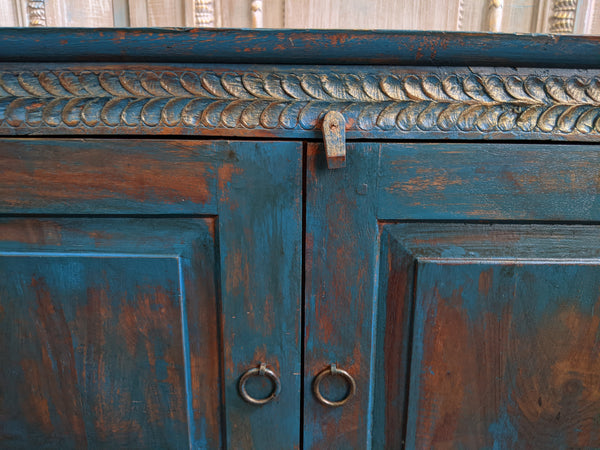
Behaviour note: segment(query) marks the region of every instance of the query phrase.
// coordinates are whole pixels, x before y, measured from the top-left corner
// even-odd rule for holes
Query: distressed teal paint
[[[516,360],[511,346],[526,346],[528,340],[551,339],[555,341],[557,358],[561,347],[572,345],[572,332],[561,318],[564,313],[578,312],[587,317],[594,317],[594,303],[597,306],[600,275],[597,262],[587,265],[565,263],[545,264],[541,262],[530,264],[502,264],[490,265],[476,262],[465,264],[428,262],[419,266],[417,288],[414,343],[407,445],[412,448],[447,442],[468,447],[485,443],[486,448],[509,448],[517,442],[521,445],[554,445],[564,448],[574,445],[577,427],[583,422],[565,417],[565,425],[557,419],[556,428],[552,429],[551,421],[542,414],[536,427],[544,427],[546,435],[528,435],[530,418],[520,408],[530,407],[522,397],[528,394],[519,386],[531,379],[552,383],[554,377],[564,375],[552,371],[553,354],[524,354]],[[427,344],[427,351],[432,351],[432,344],[427,337],[437,322],[441,301],[456,309],[458,314],[465,314],[473,341],[477,339],[474,329],[486,321],[485,316],[493,313],[500,324],[510,320],[508,344],[485,343],[498,352],[496,358],[506,357],[507,361],[497,379],[487,379],[489,391],[493,392],[495,383],[506,392],[506,396],[494,399],[479,399],[486,409],[472,410],[472,404],[464,404],[464,410],[457,409],[456,413],[460,419],[456,433],[447,435],[448,441],[431,441],[431,436],[415,435],[413,430],[423,431],[423,425],[418,425],[424,413],[419,406],[420,395],[427,395],[420,388],[423,376],[434,375],[431,368],[421,358]],[[557,407],[553,414],[577,414],[577,407],[583,408],[587,400],[567,391],[554,393],[556,400],[546,398],[544,386],[539,386],[540,394],[547,401],[566,403]],[[493,272],[489,296],[482,297],[474,280],[487,269]],[[570,376],[574,381],[583,376],[577,363],[573,361]],[[472,381],[465,379],[465,398],[468,394]],[[465,359],[474,358],[470,348],[465,348]],[[597,433],[587,441],[591,443],[600,437]],[[483,371],[489,362],[484,360],[480,362]],[[593,385],[581,389],[595,389]],[[541,352],[551,351],[546,346]],[[553,327],[547,330],[548,323]]]
[[[0,223],[3,238],[0,247],[8,250],[0,253],[2,326],[4,349],[0,354],[3,384],[13,386],[15,395],[4,396],[0,409],[5,412],[12,411],[10,422],[3,413],[3,439],[16,445],[53,445],[65,448],[105,445],[189,448],[189,438],[203,440],[210,446],[218,445],[219,435],[203,436],[193,422],[203,415],[214,414],[215,403],[210,410],[191,410],[191,397],[205,394],[201,392],[190,392],[187,386],[190,375],[189,346],[197,355],[200,342],[195,322],[202,298],[195,287],[193,298],[187,299],[181,284],[196,284],[210,274],[181,260],[214,260],[214,244],[209,232],[210,220],[196,219],[3,219]],[[45,410],[32,413],[28,402],[38,394],[48,405],[52,429],[40,424]],[[15,236],[15,227],[25,235],[30,231],[40,237],[39,241],[7,240],[7,236]],[[45,368],[41,373],[25,366],[25,362]],[[44,366],[43,349],[48,349],[49,365]],[[81,430],[71,422],[81,416]],[[139,322],[125,325],[124,316]],[[201,289],[211,297],[210,284]],[[52,321],[50,326],[42,325],[43,321]],[[72,378],[63,379],[70,370]],[[206,246],[204,253],[196,252]]]
[[[519,440],[518,437],[518,433],[511,421],[511,417],[505,406],[498,414],[498,419],[490,425],[488,429],[492,439],[492,450],[499,450],[505,448],[513,448],[518,445]],[[510,396],[506,403],[511,403]]]
[[[14,214],[217,214],[217,170],[227,152],[218,152],[214,143],[210,142],[149,140],[145,141],[124,139],[105,141],[93,139],[32,139],[28,140],[0,139],[0,213]]]
[[[90,373],[106,362],[107,383],[96,383],[107,401],[122,402],[114,389],[133,395],[145,386],[159,386],[156,398],[137,398],[116,409],[143,408],[129,428],[104,430],[102,437],[93,435],[98,419],[126,423],[111,411],[98,418],[89,385],[71,382],[64,395],[89,408],[84,432],[60,422],[65,405],[52,406],[49,413],[58,431],[51,431],[36,419],[28,419],[27,408],[11,397],[0,408],[0,422],[6,436],[28,444],[46,442],[52,434],[66,448],[84,446],[84,438],[94,443],[131,446],[138,435],[139,446],[181,448],[258,447],[299,448],[301,360],[300,352],[301,232],[301,145],[286,143],[123,141],[8,141],[1,142],[5,162],[30,157],[19,170],[28,171],[27,164],[36,167],[41,179],[53,184],[53,167],[70,164],[79,180],[53,192],[34,191],[34,180],[28,186],[18,185],[12,175],[4,179],[4,210],[12,213],[35,212],[64,216],[8,218],[0,220],[0,251],[4,289],[10,289],[0,302],[6,321],[19,315],[11,310],[21,297],[31,298],[12,273],[33,274],[41,271],[49,287],[48,298],[74,316],[58,327],[61,334],[84,335],[94,322],[102,323],[115,342],[109,347],[99,347],[95,338],[65,346],[68,355],[94,350],[95,359],[81,363],[75,370],[76,374]],[[265,361],[281,377],[282,394],[270,404],[260,407],[244,403],[236,389],[242,372]],[[120,301],[130,309],[131,316],[162,318],[159,330],[140,331],[137,339],[154,349],[155,359],[141,353],[124,360],[122,346],[129,342],[120,334],[136,332],[118,322]],[[159,162],[153,167],[182,174],[170,180],[173,190],[185,192],[183,201],[153,187],[164,183],[161,172],[144,166],[139,177],[115,181],[113,189],[106,179],[113,165],[119,169],[134,154],[140,155],[140,166],[146,157]],[[21,325],[4,326],[10,343],[0,355],[0,365],[10,372],[0,375],[8,386],[19,384],[11,375],[19,354],[16,341]],[[96,282],[105,287],[106,300],[100,300],[97,309],[112,301],[112,316],[102,319],[101,309],[90,310],[85,296],[97,289]],[[164,316],[153,289],[145,291],[145,285],[167,290],[172,303],[169,316]],[[42,377],[52,381],[61,374],[54,358]],[[23,328],[40,329],[39,321],[23,314]],[[77,157],[67,162],[49,160],[54,153],[66,158],[69,151]],[[7,422],[5,411],[13,409],[17,423]],[[273,433],[259,433],[266,422],[273,424]],[[41,395],[52,400],[57,394],[48,387]],[[116,159],[93,161],[103,151]],[[46,335],[39,335],[31,345],[45,345]],[[28,420],[32,421],[25,435],[19,431]],[[100,214],[129,214],[121,219]],[[90,175],[90,167],[100,170],[96,178]],[[93,211],[95,216],[68,217]],[[35,261],[44,261],[43,269],[38,270]],[[165,359],[177,357],[176,367]],[[20,199],[20,207],[13,205],[11,199]],[[40,355],[31,360],[44,363]],[[126,367],[119,373],[118,361]],[[170,386],[159,387],[168,379]]]
[[[406,261],[384,272],[388,280],[380,288],[388,291],[396,303],[402,299],[398,285],[389,287],[391,277],[415,267],[415,308],[406,446],[410,448],[450,445],[468,448],[508,448],[517,445],[556,445],[562,448],[596,442],[600,437],[594,427],[589,426],[591,415],[582,411],[594,411],[598,406],[595,395],[596,385],[587,378],[588,368],[597,364],[595,347],[600,338],[598,327],[598,293],[600,288],[599,251],[593,243],[598,241],[600,231],[593,225],[545,225],[429,223],[383,225],[382,253],[384,257],[392,249],[398,261]],[[457,370],[463,365],[473,371],[460,374],[452,393],[440,384],[438,393],[427,377],[454,377],[453,369],[444,369],[445,364]],[[386,326],[385,334],[403,323],[400,316]],[[464,392],[461,403],[447,403],[455,392]],[[462,350],[457,354],[440,353],[453,347]],[[461,256],[445,257],[449,249]],[[535,421],[531,414],[538,409],[539,413]],[[381,353],[378,357],[385,361],[389,356]],[[387,317],[392,303],[387,301]],[[412,286],[413,275],[406,278]]]
[[[231,448],[299,448],[300,432],[301,335],[302,209],[301,197],[302,175],[302,147],[296,142],[248,143],[227,143],[222,148],[227,151],[228,159],[220,168],[220,176],[224,181],[220,184],[218,219],[221,303],[223,330],[226,436],[226,445]],[[281,394],[271,402],[262,406],[248,404],[238,395],[238,380],[246,370],[260,366],[263,361],[281,379]],[[263,392],[265,398],[270,392]]]
[[[434,143],[420,144],[407,143],[403,144],[382,144],[382,152],[378,209],[378,216],[382,219],[453,220],[600,220],[600,204],[597,180],[600,175],[600,155],[597,147],[580,145],[546,145],[535,143],[509,144]]]
[[[304,448],[371,448],[371,377],[374,361],[371,355],[375,330],[373,303],[377,293],[374,272],[377,262],[377,224],[374,205],[378,157],[378,146],[347,144],[346,169],[332,170],[327,169],[324,151],[320,145],[313,144],[308,147],[307,175],[306,248],[305,336],[304,415]],[[315,375],[333,363],[349,372],[357,384],[356,395],[346,405],[336,408],[326,407],[317,402],[312,392],[312,385]],[[332,383],[331,387],[324,386],[323,393],[327,398],[340,399],[347,391],[342,383]]]
[[[0,318],[6,350],[0,354],[0,377],[19,387],[0,400],[1,433],[26,446],[84,447],[95,444],[132,446],[134,426],[103,435],[96,431],[95,414],[60,415],[71,398],[90,409],[92,389],[104,390],[113,403],[121,398],[111,389],[118,384],[138,396],[144,385],[155,385],[156,408],[130,409],[139,422],[137,440],[143,447],[246,448],[413,448],[430,444],[421,424],[428,412],[420,400],[434,397],[439,407],[458,390],[482,384],[494,394],[447,408],[448,425],[432,439],[458,448],[593,447],[598,445],[597,361],[598,221],[598,69],[598,37],[542,36],[377,31],[225,30],[7,30],[1,30],[0,135],[40,135],[42,139],[0,139],[0,264],[9,298],[28,298],[22,305],[0,296]],[[321,140],[320,121],[328,109],[345,112],[349,139],[370,139],[372,143],[348,143],[348,168],[329,172],[318,143],[308,143],[307,167],[302,167],[300,142],[201,142],[180,136],[306,139]],[[110,350],[112,379],[80,390],[84,381],[53,383],[72,366],[78,375],[94,363],[95,354],[82,361],[70,356],[97,351],[100,338],[87,345],[80,337],[98,325],[111,330],[110,346],[127,346],[126,331],[144,340],[121,366],[126,375],[119,379],[119,351]],[[463,350],[458,363],[486,356],[490,360],[466,371],[461,385],[448,392],[426,380],[444,373],[430,354],[437,321],[454,315],[464,321],[436,344],[454,343]],[[110,314],[137,308],[131,323],[162,316],[152,285],[166,292],[169,321],[158,321],[153,334],[99,320],[100,312],[75,312],[93,289],[105,284],[101,273],[109,277]],[[330,409],[316,403],[311,391],[314,375],[334,361],[358,380],[357,396],[342,408]],[[240,400],[236,386],[242,372],[265,361],[282,379],[282,395],[264,407],[251,406]],[[53,350],[43,357],[46,385],[23,381],[37,372],[18,359],[22,344],[17,328],[40,335],[23,353]],[[25,306],[38,300],[23,276],[34,273],[53,292],[47,313],[34,318]],[[34,387],[49,394],[50,425],[41,423],[40,407],[23,407]],[[179,82],[208,75],[219,93],[186,91]],[[511,351],[516,353],[503,372],[485,375],[494,358]],[[489,330],[511,322],[509,350]],[[479,276],[488,271],[490,295],[479,294]],[[524,420],[519,405],[532,406],[540,417]],[[531,389],[514,381],[524,374],[539,383]],[[345,386],[332,382],[325,394],[341,396]],[[508,80],[515,83],[492,94],[489,85]],[[269,76],[278,90],[267,92],[259,80]],[[66,139],[66,135],[93,135],[108,139]],[[301,299],[301,271],[306,273],[306,296]],[[577,356],[550,367],[564,352]],[[545,385],[553,388],[532,399],[523,393],[542,391]],[[302,229],[302,199],[306,203],[306,228]],[[161,412],[159,421],[146,419],[153,410]],[[21,328],[5,311],[29,324]],[[540,141],[572,140],[572,146]],[[483,142],[426,142],[461,139]],[[122,139],[135,134],[153,139]],[[456,340],[465,329],[471,338]],[[301,239],[305,232],[304,269]],[[583,360],[590,367],[569,366]],[[522,431],[533,422],[535,432]]]
[[[187,63],[208,62],[220,64],[226,63],[309,64],[452,65],[528,67],[573,67],[577,68],[600,67],[598,36],[523,35],[483,33],[465,33],[432,31],[354,30],[274,30],[145,28],[141,29],[25,29],[5,28],[0,31],[0,39],[5,44],[0,51],[0,61],[21,62],[84,61],[122,61]],[[46,48],[53,48],[49,54]]]
[[[412,281],[414,276],[415,266],[414,256],[389,233],[390,226],[380,224],[380,246],[378,296],[375,346],[374,355],[375,362],[371,382],[373,386],[372,433],[372,448],[398,448],[404,446],[406,387],[408,383],[409,357],[410,348],[407,344],[411,339],[410,327],[413,293]]]
[[[157,285],[172,286],[177,277],[177,265],[173,259],[147,259],[134,263],[128,258],[110,259],[52,258],[2,258],[2,273],[12,282],[4,283],[3,298],[20,301],[3,302],[4,318],[3,384],[15,388],[3,396],[3,411],[11,409],[14,422],[3,430],[4,439],[26,446],[43,446],[51,443],[62,448],[77,448],[102,445],[111,442],[121,445],[160,445],[187,448],[187,426],[185,408],[169,419],[168,409],[184,406],[170,388],[163,366],[166,348],[181,345],[181,334],[158,334],[147,336],[147,347],[136,345],[132,354],[124,348],[124,330],[119,330],[118,317],[126,307],[134,307],[138,297],[153,295],[152,287]],[[107,322],[100,317],[94,319],[97,323],[82,327],[77,317],[88,300],[89,290],[100,290],[108,303],[102,306],[113,321]],[[35,423],[36,412],[26,410],[28,399],[36,395],[46,395],[53,433],[45,434]],[[46,350],[51,363],[49,371],[38,375],[49,380],[56,379],[61,392],[50,391],[53,381],[36,380],[34,373],[24,367],[25,361],[41,360]],[[36,318],[40,296],[52,295],[52,310],[44,319]],[[150,419],[149,388],[160,406],[155,412],[163,417],[161,425]],[[178,358],[170,369],[178,375],[173,381],[183,383],[183,358]],[[178,308],[178,291],[166,291],[168,298]],[[53,328],[40,327],[39,320],[53,321]],[[153,364],[146,353],[148,347],[157,361]],[[121,422],[118,428],[105,428],[102,418],[112,427]],[[95,338],[104,337],[104,342],[90,342]],[[19,426],[28,431],[19,437]],[[53,339],[68,339],[68,342],[57,342]],[[74,378],[62,379],[70,372]],[[79,398],[70,398],[74,393],[81,394]],[[67,421],[71,414],[79,418]],[[85,434],[81,434],[80,426],[84,426]],[[37,336],[32,329],[40,330]],[[36,413],[43,416],[43,409]]]

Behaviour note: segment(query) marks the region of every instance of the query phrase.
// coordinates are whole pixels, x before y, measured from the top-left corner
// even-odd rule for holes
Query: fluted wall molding
[[[501,31],[502,22],[503,14],[504,0],[488,0],[488,31],[497,32]]]

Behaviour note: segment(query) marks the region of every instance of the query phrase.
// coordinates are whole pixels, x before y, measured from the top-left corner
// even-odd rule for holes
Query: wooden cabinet
[[[305,398],[305,442],[308,448],[358,447],[357,442],[379,448],[504,448],[595,447],[600,441],[600,409],[598,340],[600,336],[599,299],[597,181],[600,174],[600,155],[598,146],[525,143],[372,143],[348,144],[347,168],[333,171],[327,170],[323,150],[318,144],[308,147],[307,210],[305,392],[318,372],[331,361],[356,376],[359,388],[351,405],[331,410],[312,398]],[[330,387],[332,399],[344,395],[344,385]]]
[[[600,62],[597,42],[590,38],[557,39],[553,46],[544,36],[506,38],[500,47],[492,37],[442,34],[358,33],[316,51],[310,46],[333,39],[329,32],[195,31],[203,45],[191,42],[185,32],[129,31],[109,42],[86,41],[87,56],[73,42],[49,59],[43,55],[32,31],[22,34],[22,56],[10,46],[0,50],[0,348],[0,447],[15,448],[498,448],[592,448],[600,446],[600,323],[599,296]],[[323,115],[338,110],[346,120],[345,167],[329,170],[322,140]],[[41,32],[48,41],[81,37],[78,31],[49,30]],[[0,31],[8,43],[18,40],[18,31]]]
[[[6,213],[0,221],[0,360],[0,415],[3,447],[16,448],[217,448],[221,446],[297,448],[300,424],[301,224],[301,146],[295,143],[120,140],[0,140],[0,160],[4,169],[0,184],[1,210]],[[275,402],[259,407],[244,402],[236,391],[241,374],[266,362],[284,387]],[[249,394],[262,397],[270,386],[248,386]],[[268,435],[254,432],[267,422],[274,427]]]

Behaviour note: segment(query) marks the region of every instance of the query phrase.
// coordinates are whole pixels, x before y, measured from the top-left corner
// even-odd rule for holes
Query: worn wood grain
[[[306,274],[305,310],[304,435],[304,448],[366,448],[370,440],[371,354],[375,280],[373,275],[378,263],[376,251],[377,223],[375,215],[376,175],[378,156],[378,145],[347,145],[347,168],[329,171],[322,146],[312,143],[308,148],[305,270]],[[349,373],[356,381],[356,394],[346,405],[334,408],[321,405],[311,393],[315,376],[333,363]],[[326,398],[337,400],[345,395],[347,387],[339,380],[330,380],[329,387],[323,385],[322,393]]]
[[[406,277],[396,294],[388,285],[387,293],[400,301],[406,288],[415,291],[415,325],[412,349],[412,365],[406,447],[413,448],[446,446],[489,447],[539,446],[596,447],[600,441],[596,420],[600,394],[594,373],[598,371],[597,345],[600,320],[598,316],[598,248],[592,244],[599,236],[597,226],[437,224],[386,224],[385,230],[396,244],[398,255],[412,261],[408,266],[391,269],[390,276]],[[407,277],[409,265],[415,269],[415,276]],[[404,319],[398,316],[395,325],[402,326]],[[385,361],[395,359],[385,352]],[[393,324],[387,324],[386,330],[393,331]]]
[[[89,140],[20,140],[5,139],[0,141],[0,211],[7,213],[83,214],[122,213],[164,213],[213,214],[217,213],[217,174],[220,154],[213,143],[188,141],[155,141],[117,140],[111,141]]]
[[[16,219],[0,221],[0,312],[2,348],[0,352],[0,375],[3,392],[0,402],[1,446],[11,448],[40,447],[75,448],[110,446],[123,447],[214,448],[221,443],[221,408],[215,277],[215,231],[213,219],[67,219]]]
[[[509,37],[501,46],[487,35],[366,32],[102,30],[85,35],[82,31],[23,33],[20,54],[14,30],[2,30],[0,93],[0,133],[43,134],[44,138],[0,139],[0,331],[0,386],[18,387],[0,396],[0,446],[83,447],[267,448],[598,447],[598,340],[598,178],[599,96],[597,38]],[[402,139],[398,142],[348,142],[346,168],[328,171],[321,144],[306,143],[306,168],[298,139],[321,139],[321,117],[329,110],[344,111],[349,139]],[[357,394],[344,406],[329,409],[312,396],[314,376],[334,362],[357,380]],[[237,393],[241,374],[263,362],[282,379],[281,395],[263,407],[246,404]],[[182,135],[202,136],[287,137],[285,142],[181,140]],[[339,376],[323,382],[322,394],[336,400],[348,391]],[[56,43],[77,40],[52,56],[41,54],[39,41]],[[106,134],[105,139],[48,138],[52,134]],[[267,395],[271,385],[257,378],[248,389],[256,395]],[[461,138],[480,142],[418,142]],[[122,139],[135,134],[154,136],[150,139]],[[540,140],[574,140],[569,146]],[[306,295],[301,299],[303,269]]]
[[[302,231],[302,146],[295,142],[251,143],[241,142],[227,144],[229,159],[219,168],[219,202],[218,221],[220,264],[220,281],[222,300],[224,368],[226,408],[226,445],[230,448],[300,448],[301,329]],[[281,394],[268,404],[261,406],[248,404],[238,395],[238,381],[242,374],[250,368],[257,368],[263,362],[278,375],[281,381]],[[267,384],[254,395],[267,397],[271,389]]]
[[[600,54],[596,51],[600,36],[568,36],[508,35],[501,39],[487,33],[463,33],[403,31],[265,30],[198,29],[178,30],[165,28],[145,29],[103,29],[92,32],[88,29],[7,29],[0,29],[0,38],[4,44],[0,49],[0,62],[14,62],[121,61],[186,63],[313,64],[433,65],[462,66],[484,66],[588,68],[600,68]]]
[[[25,373],[25,405],[12,395],[0,407],[1,439],[29,446],[51,441],[62,448],[103,445],[182,448],[256,447],[299,448],[300,433],[301,331],[301,146],[297,143],[272,143],[173,141],[3,140],[0,155],[3,172],[3,213],[14,214],[87,215],[78,219],[7,219],[0,228],[1,279],[0,314],[5,322],[3,340],[10,343],[0,355],[3,385],[18,386]],[[236,390],[242,372],[266,362],[281,378],[282,392],[272,403],[261,407],[244,403]],[[43,280],[43,308],[36,317],[21,294],[33,302],[39,297],[30,279]],[[19,344],[25,328],[31,353],[27,367],[20,365]],[[87,372],[119,381],[108,385],[96,395]],[[47,346],[70,366],[58,366],[36,349]],[[99,332],[111,336],[110,347],[95,341]],[[102,214],[130,215],[130,219],[102,218]],[[273,433],[259,433],[266,422],[273,424]],[[117,343],[136,345],[133,356]],[[53,350],[54,336],[62,339],[59,350]],[[97,333],[80,345],[67,340],[86,340],[89,333]],[[51,406],[36,410],[35,400]],[[90,322],[101,322],[103,329],[91,328]],[[99,432],[98,420],[108,423]],[[62,320],[40,325],[40,320]],[[147,396],[138,400],[138,389]]]
[[[353,368],[369,354],[369,376],[358,374],[357,404],[363,401],[358,417],[352,402],[334,410],[321,405],[311,396],[305,400],[305,446],[345,445],[352,448],[494,447],[550,445],[553,439],[573,447],[598,445],[597,428],[593,424],[598,395],[595,379],[587,377],[588,367],[594,367],[598,324],[594,295],[597,227],[590,225],[512,225],[456,223],[465,220],[544,220],[597,221],[595,146],[522,144],[418,143],[387,144],[347,143],[348,168],[329,171],[317,145],[308,147],[307,187],[305,393],[316,374],[331,362]],[[478,289],[480,276],[492,266],[519,273],[519,292],[512,281],[498,274],[497,291],[461,306],[461,289]],[[531,384],[511,384],[530,361]],[[545,408],[538,416],[514,408],[539,408],[532,392],[539,392]],[[343,385],[332,384],[325,393],[335,397],[344,395]],[[560,348],[552,350],[556,333],[567,328]],[[526,314],[535,313],[544,323],[530,325]],[[441,296],[426,295],[451,285],[456,288]],[[505,316],[495,313],[504,301],[509,305]],[[561,407],[570,414],[553,424]],[[485,197],[496,205],[475,208]],[[467,311],[467,305],[478,305],[479,316]],[[499,343],[497,332],[502,326],[507,332]],[[561,311],[579,311],[569,319]],[[353,359],[340,359],[353,348]],[[508,390],[524,398],[517,403]],[[577,361],[568,358],[579,347]],[[504,357],[506,366],[493,365]],[[512,327],[526,330],[520,336]],[[458,313],[464,319],[452,322]],[[573,394],[562,394],[563,386]],[[544,349],[538,358],[536,348]],[[443,301],[445,309],[436,309]]]
[[[380,188],[378,203],[378,216],[383,219],[445,219],[546,220],[600,220],[600,208],[598,197],[599,158],[596,146],[520,144],[476,144],[441,143],[437,144],[382,144]]]
[[[373,386],[372,403],[372,411],[371,448],[405,448],[407,389],[410,374],[410,360],[411,350],[410,343],[412,336],[411,327],[414,292],[413,281],[416,268],[414,257],[397,239],[391,236],[388,225],[380,224],[380,257],[379,272],[374,274],[378,277],[375,333],[373,345],[374,351],[374,368],[371,382]]]

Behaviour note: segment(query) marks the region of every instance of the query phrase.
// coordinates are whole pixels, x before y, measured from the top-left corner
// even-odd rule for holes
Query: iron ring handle
[[[335,363],[330,365],[330,366],[319,373],[316,377],[313,384],[313,391],[318,401],[324,405],[331,407],[336,407],[344,405],[356,392],[356,384],[354,379],[347,371],[337,368]],[[337,376],[342,376],[348,384],[349,389],[345,397],[338,401],[331,401],[324,398],[320,391],[320,383],[326,375]]]
[[[271,370],[266,368],[266,363],[261,363],[259,368],[251,368],[242,375],[239,381],[238,387],[240,395],[248,403],[255,405],[263,405],[269,402],[279,395],[281,388],[281,383],[279,377]],[[258,399],[249,395],[246,390],[246,381],[253,376],[266,376],[273,382],[273,388],[269,396],[262,399]]]

